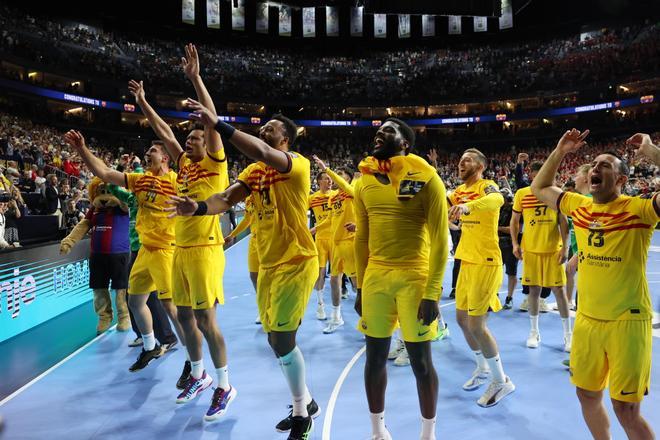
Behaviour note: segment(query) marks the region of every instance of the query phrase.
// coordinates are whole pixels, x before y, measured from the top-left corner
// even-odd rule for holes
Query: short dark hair
[[[162,153],[167,155],[168,153],[166,149],[165,144],[162,140],[154,140],[151,142],[151,146],[156,146],[160,149]]]
[[[321,171],[317,173],[316,178],[315,178],[317,182],[318,182],[321,177],[325,174],[327,174],[326,171]]]
[[[199,130],[203,131],[205,130],[205,126],[201,123],[200,122],[196,122],[193,124],[193,128],[192,126],[191,131],[195,130]]]
[[[292,147],[297,137],[298,128],[296,124],[290,119],[279,113],[272,115],[271,120],[277,120],[283,123],[286,134],[289,140],[289,147]]]
[[[479,161],[486,169],[488,165],[488,161],[485,155],[479,150],[475,148],[469,148],[463,152],[466,153],[471,153],[476,155]]]
[[[535,171],[537,172],[542,168],[543,164],[543,163],[539,161],[535,161],[530,165],[530,169],[533,173]]]
[[[403,121],[397,118],[388,118],[384,123],[392,122],[398,125],[401,132],[404,138],[408,143],[411,149],[414,145],[416,136],[414,130],[407,124]]]
[[[620,162],[619,167],[619,173],[625,176],[629,176],[630,172],[630,169],[626,161],[617,153],[613,151],[607,151],[601,154],[605,154],[613,156],[619,160]]]

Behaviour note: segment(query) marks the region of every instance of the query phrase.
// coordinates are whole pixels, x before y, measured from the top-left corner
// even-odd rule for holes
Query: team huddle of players
[[[498,213],[504,201],[496,182],[482,178],[488,160],[478,149],[465,150],[458,167],[463,184],[448,196],[436,169],[410,151],[416,138],[413,129],[394,117],[379,126],[370,155],[359,164],[359,175],[347,169],[331,170],[317,157],[319,191],[310,196],[310,161],[292,150],[298,131],[292,120],[278,114],[261,127],[257,138],[218,120],[213,103],[200,77],[199,57],[193,44],[188,46],[181,66],[195,88],[198,100],[187,100],[196,123],[182,148],[168,125],[147,102],[142,82],[130,81],[129,88],[159,139],[146,153],[146,174],[125,174],[109,168],[89,151],[81,134],[72,130],[65,136],[97,176],[109,183],[124,186],[135,194],[139,203],[136,228],[143,244],[132,267],[129,283],[129,304],[143,338],[143,350],[130,371],[141,370],[164,352],[154,337],[152,319],[146,304],[149,293],[156,290],[186,350],[188,357],[177,385],[181,390],[175,402],[186,404],[214,382],[202,363],[202,338],[207,342],[218,379],[205,420],[220,419],[238,393],[228,378],[225,342],[216,320],[215,304],[223,304],[224,241],[218,216],[245,199],[246,221],[229,239],[249,225],[251,229],[248,268],[257,293],[258,318],[278,359],[292,395],[292,412],[275,426],[291,440],[308,439],[320,410],[306,386],[304,357],[296,344],[296,334],[313,289],[318,297],[317,319],[326,319],[322,293],[327,262],[331,268],[332,311],[324,332],[332,333],[344,324],[340,309],[342,275],[349,277],[357,288],[355,308],[360,316],[358,328],[366,338],[365,388],[375,440],[391,438],[384,424],[386,369],[392,333],[399,327],[417,383],[422,421],[420,439],[434,439],[438,380],[432,360],[430,342],[438,337],[439,302],[448,253],[449,222],[460,222],[462,237],[454,258],[462,260],[456,291],[456,319],[476,359],[476,368],[462,388],[470,391],[489,384],[477,404],[489,408],[516,389],[511,379],[505,374],[495,338],[487,325],[488,312],[502,309],[497,295],[503,277],[498,235]],[[616,415],[630,438],[652,438],[652,431],[640,414],[640,404],[650,383],[652,306],[645,276],[646,258],[653,230],[660,219],[660,200],[623,197],[620,190],[628,175],[626,162],[614,154],[604,152],[593,160],[589,174],[591,197],[561,191],[554,182],[562,157],[581,148],[589,131],[570,130],[561,137],[555,150],[535,173],[531,187],[516,193],[514,222],[524,221],[524,239],[519,246],[515,230],[516,253],[524,262],[523,284],[530,285],[530,347],[538,346],[538,293],[543,286],[555,289],[563,320],[565,349],[571,352],[571,379],[576,387],[587,425],[595,439],[610,439],[609,422],[602,403],[603,390],[608,384]],[[579,250],[579,306],[574,330],[570,325],[563,264],[567,257],[566,217],[572,218]],[[254,161],[229,185],[223,138]],[[645,134],[631,137],[639,153],[660,164],[660,151]],[[310,232],[307,213],[311,207],[318,223]],[[177,164],[177,173],[169,169],[170,159]],[[339,189],[330,191],[331,179]]]

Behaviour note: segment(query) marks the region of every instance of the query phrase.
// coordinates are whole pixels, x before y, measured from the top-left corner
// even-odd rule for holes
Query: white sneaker
[[[523,301],[519,306],[519,310],[522,311],[528,311],[528,299],[526,296]]]
[[[384,430],[386,431],[382,434],[376,434],[372,435],[370,439],[373,440],[392,440],[392,437],[388,430]]]
[[[328,322],[328,325],[324,328],[323,333],[325,334],[329,334],[333,333],[340,327],[344,325],[344,320],[340,316],[338,320],[332,319]]]
[[[258,315],[257,315],[254,322],[256,324],[261,324],[260,316]]]
[[[410,365],[410,361],[408,353],[405,347],[405,345],[402,350],[399,354],[394,361],[394,365],[396,366],[403,367],[408,366]]]
[[[484,394],[479,398],[477,402],[479,406],[486,407],[490,407],[495,405],[503,398],[514,391],[515,391],[515,386],[507,375],[505,383],[492,381]]]
[[[397,358],[401,351],[405,349],[405,345],[403,341],[402,340],[397,338],[394,345],[391,349],[388,354],[388,360],[393,360]]]
[[[316,316],[318,320],[325,320],[328,318],[327,317],[323,303],[319,304],[318,304],[317,310],[316,312]]]
[[[539,311],[542,313],[552,312],[552,308],[549,306],[544,298],[540,298],[539,303]]]
[[[477,367],[468,381],[463,384],[462,388],[466,391],[472,391],[477,389],[488,381],[490,377],[490,370],[483,370]]]
[[[541,340],[539,332],[532,330],[528,336],[526,344],[528,348],[538,348]]]
[[[564,335],[564,351],[570,353],[571,349],[572,341],[572,333],[568,333]]]

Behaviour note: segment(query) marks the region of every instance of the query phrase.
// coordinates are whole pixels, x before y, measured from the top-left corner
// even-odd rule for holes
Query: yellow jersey
[[[499,210],[505,201],[499,191],[499,187],[491,180],[481,179],[468,187],[464,184],[460,185],[448,198],[450,205],[467,204],[470,212],[460,218],[461,232],[461,238],[455,254],[456,259],[474,264],[491,265],[502,265],[502,259],[499,245],[498,230]]]
[[[355,223],[355,213],[353,204],[354,198],[354,191],[353,184],[345,181],[342,177],[338,175],[330,169],[325,170],[331,178],[337,185],[339,189],[333,193],[329,201],[332,211],[330,220],[331,226],[331,237],[334,242],[346,240],[353,240],[355,236],[355,232],[349,232],[344,226],[348,223]]]
[[[444,185],[434,169],[423,159],[414,155],[392,157],[387,163],[386,171],[378,171],[374,159],[368,158],[359,166],[364,175],[356,181],[354,188],[354,203],[357,228],[355,239],[355,246],[358,286],[361,287],[367,267],[408,270],[413,269],[428,270],[428,277],[423,299],[439,300],[442,290],[442,283],[448,252],[448,226],[446,194]],[[374,174],[387,175],[391,184],[382,184]],[[373,166],[370,174],[370,161]]]
[[[140,173],[125,173],[125,187],[135,194],[138,206],[135,228],[142,244],[149,248],[165,249],[175,246],[175,219],[168,219],[169,212],[163,210],[171,206],[167,203],[171,197],[176,195],[176,183],[177,175],[173,170],[161,176],[157,176],[148,171],[144,174]]]
[[[522,243],[522,250],[535,253],[553,253],[558,251],[562,246],[562,241],[559,228],[558,213],[541,202],[532,194],[531,187],[526,187],[516,191],[512,210],[518,213],[522,213],[524,224]]]
[[[254,206],[252,201],[252,197],[250,194],[245,200],[245,208],[244,215],[240,223],[231,232],[228,237],[236,237],[250,226],[250,232],[253,238],[256,236],[256,224],[253,220]]]
[[[560,196],[557,203],[561,212],[572,217],[578,246],[578,290],[580,295],[579,312],[596,319],[605,320],[646,320],[652,318],[652,306],[646,274],[646,263],[651,240],[656,223],[660,220],[660,212],[656,211],[652,199],[642,199],[623,195],[611,202],[604,204],[596,204],[593,199],[575,193],[563,192]]]
[[[196,201],[204,201],[214,194],[224,191],[228,186],[228,168],[224,148],[215,154],[208,152],[200,162],[193,162],[182,152],[177,161],[179,168],[177,179],[177,195],[181,197],[187,196]],[[175,225],[176,245],[180,247],[191,247],[211,245],[223,245],[224,241],[221,229],[219,215],[211,216],[177,216]]]
[[[257,226],[258,233],[256,237],[260,268],[270,268],[285,263],[316,256],[316,247],[307,226],[307,212],[309,208],[310,174],[310,162],[298,153],[287,152],[290,162],[289,172],[283,173],[261,162],[253,163],[241,172],[238,179],[252,195],[254,208],[252,224]]]
[[[325,221],[331,219],[332,213],[332,207],[330,204],[330,199],[335,193],[335,191],[329,191],[324,193],[319,190],[309,196],[309,208],[313,211],[316,221],[316,238],[328,240],[331,239],[332,234],[331,221]]]

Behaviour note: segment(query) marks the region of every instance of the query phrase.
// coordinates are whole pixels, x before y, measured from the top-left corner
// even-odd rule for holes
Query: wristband
[[[206,215],[206,214],[208,210],[208,206],[206,202],[202,201],[198,203],[198,207],[196,211],[194,212],[193,216],[201,216]]]
[[[236,130],[233,126],[224,122],[219,119],[215,126],[215,130],[223,137],[229,140]]]

